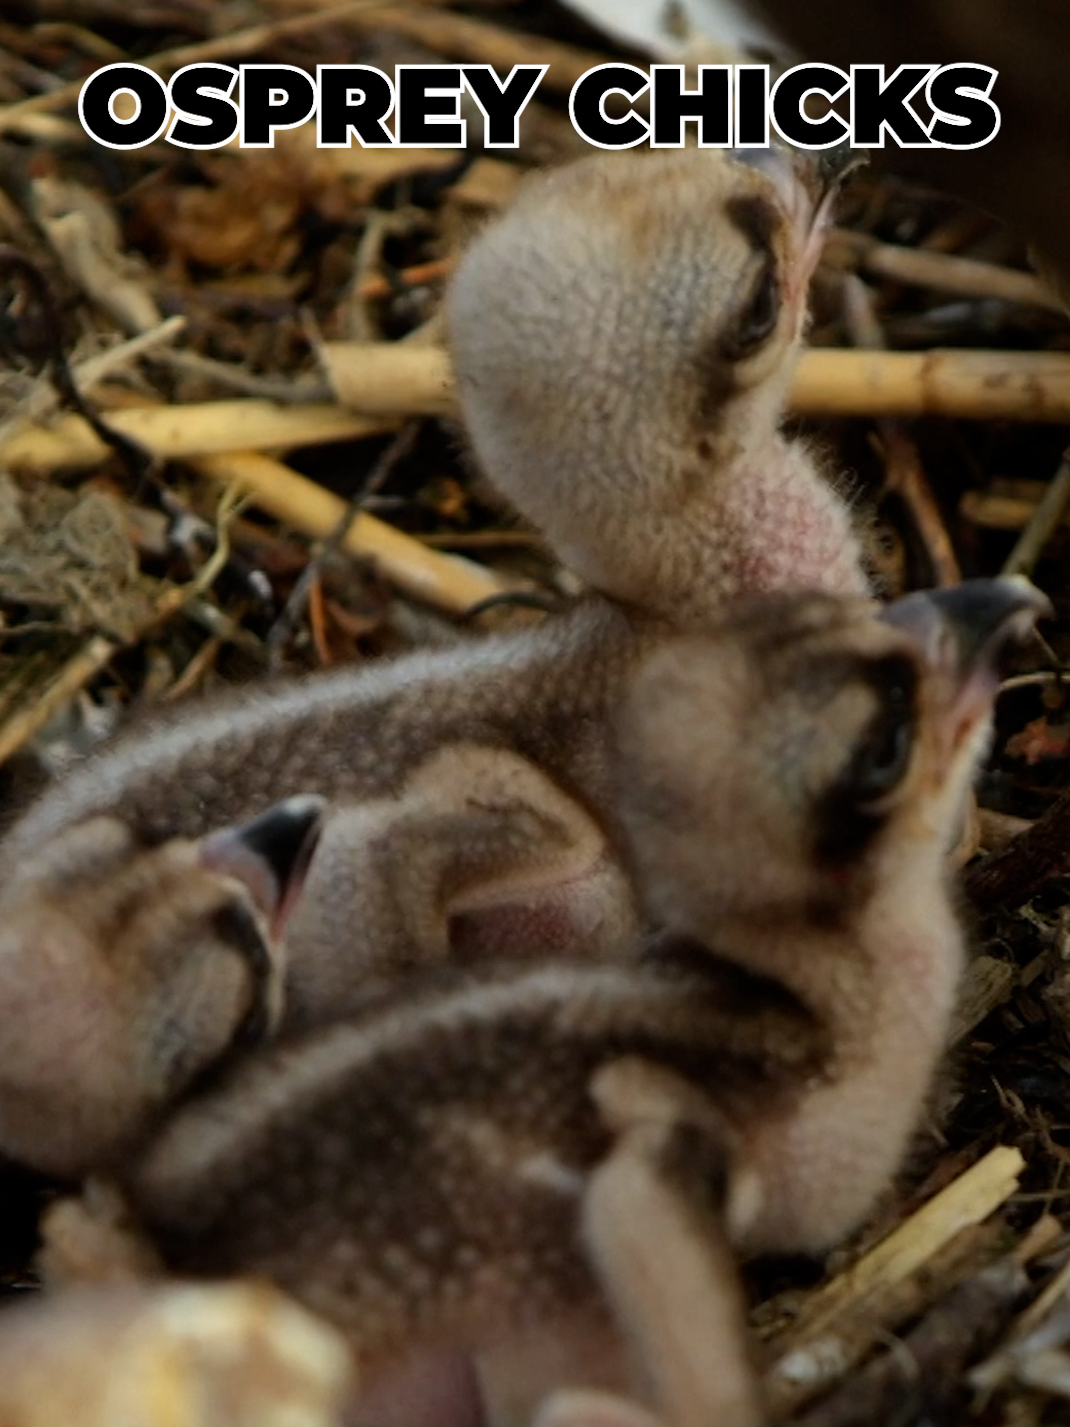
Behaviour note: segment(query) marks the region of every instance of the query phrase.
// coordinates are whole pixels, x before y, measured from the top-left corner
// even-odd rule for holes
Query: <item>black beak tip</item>
[[[856,170],[865,166],[869,161],[869,151],[851,147],[848,143],[840,143],[829,149],[820,151],[815,164],[817,179],[823,194],[828,194],[839,190]]]
[[[302,878],[310,862],[321,834],[327,800],[317,795],[296,795],[276,804],[240,829],[240,838],[248,850],[261,858],[271,870],[280,889],[286,887],[296,878]]]
[[[782,188],[791,179],[803,184],[815,205],[840,189],[851,173],[869,162],[868,151],[852,148],[846,142],[832,148],[815,152],[774,144],[764,149],[732,149],[731,156],[738,164],[763,172]]]

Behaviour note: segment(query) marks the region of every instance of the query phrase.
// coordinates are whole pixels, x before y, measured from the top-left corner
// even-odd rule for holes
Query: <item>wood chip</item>
[[[1014,1193],[1025,1161],[1017,1148],[998,1146],[978,1161],[844,1272],[809,1296],[797,1320],[777,1342],[779,1356],[766,1377],[767,1393],[780,1412],[815,1395],[837,1379],[864,1348],[864,1336],[859,1333],[860,1324],[872,1324],[872,1341],[876,1340],[889,1307],[901,1299],[903,1286],[912,1276],[927,1268],[963,1231],[979,1225]]]

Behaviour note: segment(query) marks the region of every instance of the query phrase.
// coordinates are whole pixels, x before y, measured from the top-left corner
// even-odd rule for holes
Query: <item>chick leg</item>
[[[727,1135],[694,1090],[668,1073],[635,1059],[613,1062],[597,1075],[591,1090],[609,1124],[620,1135],[612,1152],[593,1176],[584,1201],[585,1237],[604,1288],[645,1369],[662,1419],[675,1427],[753,1427],[764,1419],[756,1379],[748,1354],[742,1294],[726,1228],[736,1206],[731,1203]],[[547,1406],[554,1427],[592,1427],[595,1422],[631,1427],[641,1409],[624,1402],[616,1415],[609,1400],[598,1402],[579,1397]]]

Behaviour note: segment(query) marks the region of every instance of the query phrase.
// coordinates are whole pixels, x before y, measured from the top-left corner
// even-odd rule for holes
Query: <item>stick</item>
[[[458,415],[449,361],[442,348],[405,343],[360,344],[326,343],[331,377],[349,409],[324,404],[282,408],[257,400],[137,408],[111,414],[114,428],[162,458],[186,457],[235,450],[282,448],[381,434],[390,424],[370,416]],[[792,407],[801,414],[922,414],[1041,421],[1070,421],[1070,355],[950,351],[910,354],[879,352],[809,351],[800,362],[791,396]],[[45,473],[61,467],[84,468],[98,464],[109,452],[81,418],[70,415],[51,428],[28,427],[0,444],[0,461],[11,467]]]
[[[961,570],[917,446],[901,420],[885,417],[876,423],[880,450],[885,467],[886,488],[899,496],[910,514],[936,584],[948,587],[961,582]],[[856,274],[848,274],[843,282],[844,314],[855,348],[884,351],[887,343],[875,309],[872,291]]]
[[[122,645],[95,634],[61,667],[54,677],[37,692],[32,702],[17,709],[0,730],[0,766],[29,741],[36,733],[98,673],[103,670]]]
[[[463,613],[479,601],[502,592],[509,586],[491,571],[471,561],[427,549],[417,541],[366,513],[357,513],[343,542],[345,550],[358,558],[371,559],[394,584],[413,597],[456,613]],[[216,481],[238,484],[259,505],[275,516],[318,539],[328,538],[347,514],[347,503],[322,487],[298,475],[283,464],[252,451],[234,452],[197,458],[191,462],[196,470]]]
[[[998,1351],[989,1358],[972,1369],[969,1374],[969,1384],[986,1398],[1006,1381],[1022,1364],[1022,1359],[1032,1357],[1029,1340],[1031,1335],[1043,1336],[1042,1326],[1049,1315],[1055,1316],[1061,1303],[1063,1318],[1066,1314],[1066,1297],[1070,1284],[1070,1262],[1063,1264],[1036,1299],[1024,1309],[1011,1327]],[[1065,1321],[1053,1337],[1057,1340],[1065,1340]],[[1033,1344],[1033,1352],[1040,1345]]]
[[[935,349],[917,353],[813,349],[802,354],[788,399],[793,411],[808,415],[940,415],[966,418],[1056,422],[1070,422],[1070,354]],[[332,377],[343,403],[361,412],[439,415],[455,410],[456,398],[446,353],[438,348],[395,343],[373,344],[330,343]]]
[[[959,991],[958,1002],[948,1037],[948,1045],[954,1045],[984,1020],[990,1012],[1010,998],[1019,982],[1019,971],[1016,966],[991,956],[980,956],[969,964]]]
[[[881,424],[880,433],[886,464],[888,489],[897,493],[910,511],[937,584],[946,587],[961,582],[961,570],[930,481],[924,468],[918,447],[900,421],[886,418]]]
[[[981,847],[987,852],[1002,852],[1015,838],[1032,826],[1033,820],[999,812],[992,809],[978,808]],[[1018,680],[1029,681],[1017,684],[1015,680],[1005,680],[1000,688],[1036,686],[1041,683],[1054,683],[1059,677],[1054,671],[1042,671],[1039,679],[1033,675],[1018,676]]]
[[[204,378],[229,391],[288,405],[313,404],[331,401],[332,393],[327,383],[320,376],[266,375],[257,374],[238,364],[205,357],[198,353],[187,351],[167,351],[157,355],[160,361],[175,370]]]
[[[980,299],[996,298],[1010,302],[1030,304],[1065,313],[1064,305],[1037,275],[990,263],[949,254],[883,243],[867,235],[836,228],[830,235],[825,250],[825,258],[836,266],[853,259],[868,272],[904,283]]]
[[[586,50],[541,36],[527,34],[449,12],[436,12],[393,6],[355,17],[352,22],[356,27],[392,30],[436,52],[469,62],[489,64],[507,74],[515,64],[549,64],[549,70],[543,77],[540,88],[547,93],[567,94],[579,78],[590,69],[607,61],[609,55]]]
[[[962,517],[981,528],[1011,531],[1020,531],[1028,524],[1036,509],[1038,502],[1023,495],[1011,495],[986,491],[966,491],[959,502],[959,511]]]
[[[349,410],[324,404],[282,408],[258,400],[137,408],[111,414],[113,427],[162,457],[181,457],[238,449],[262,449],[357,438],[389,429],[367,416],[457,415],[456,395],[447,355],[440,347],[401,343],[330,343],[325,346],[331,378]],[[793,409],[803,414],[923,414],[1031,421],[1070,421],[1070,355],[935,350],[920,354],[811,350],[801,358],[791,395]],[[31,426],[0,445],[0,462],[44,473],[62,466],[85,467],[101,462],[108,450],[79,417],[69,417],[48,430]]]
[[[871,1342],[875,1340],[888,1305],[902,1299],[904,1283],[949,1247],[962,1231],[978,1225],[1014,1193],[1025,1161],[1017,1148],[999,1146],[985,1155],[860,1259],[809,1298],[797,1320],[776,1345],[784,1350],[766,1377],[767,1391],[779,1411],[816,1394],[831,1382],[866,1345],[858,1331],[860,1324],[872,1325]]]
[[[1009,909],[1021,906],[1040,890],[1048,881],[1065,873],[1070,865],[1070,789],[1061,793],[1041,817],[1012,841],[1004,851],[986,858],[965,873],[965,888],[968,896],[981,910],[1002,904]]]
[[[71,375],[79,392],[85,397],[95,387],[142,356],[170,343],[180,335],[186,326],[186,317],[175,315],[164,320],[159,326],[124,341],[113,347],[71,367]],[[34,421],[40,421],[58,407],[60,396],[47,379],[42,379],[30,394],[0,424],[0,452],[4,449],[8,438]]]
[[[384,13],[380,0],[348,0],[348,2],[306,14],[266,23],[204,41],[175,47],[138,60],[140,64],[161,74],[167,74],[192,63],[218,59],[234,58],[254,53],[280,38],[305,32],[373,10],[382,17]],[[20,127],[26,116],[48,112],[76,102],[86,78],[80,78],[51,91],[39,94],[0,108],[0,133]],[[433,4],[442,0],[410,0],[410,3]]]
[[[236,449],[284,448],[359,438],[383,432],[390,424],[358,415],[330,403],[285,408],[264,400],[251,399],[177,405],[146,406],[109,413],[108,421],[116,430],[160,458],[184,458]],[[79,415],[67,415],[48,428],[28,425],[0,444],[0,463],[9,467],[43,474],[62,467],[87,468],[101,463],[110,450]]]
[[[810,1401],[824,1395],[902,1323],[909,1321],[971,1274],[995,1260],[1005,1242],[1004,1226],[996,1224],[972,1225],[960,1231],[925,1263],[924,1273],[916,1273],[889,1287],[879,1300],[841,1324],[836,1332],[805,1343],[775,1364],[766,1381],[766,1398],[778,1419],[793,1413]]]
[[[974,1164],[858,1261],[810,1298],[791,1335],[812,1338],[858,1310],[867,1297],[920,1268],[931,1255],[963,1227],[981,1222],[1015,1192],[1025,1161],[1019,1149],[999,1145]]]
[[[938,415],[988,420],[1001,419],[1041,422],[1070,421],[1070,356],[1063,354],[934,349],[917,353],[822,350],[807,351],[798,367],[789,400],[795,411],[811,415]]]
[[[457,416],[458,408],[453,375],[448,356],[443,347],[393,343],[326,342],[322,347],[322,355],[333,390],[340,404],[354,411],[397,415],[416,414],[436,416]]]
[[[1070,506],[1070,446],[1064,452],[1058,469],[1000,572],[1005,575],[1030,574],[1048,541],[1064,519]]]
[[[174,315],[165,319],[156,327],[125,340],[115,346],[72,366],[72,373],[80,389],[84,394],[143,356],[169,344],[182,334],[188,321],[183,315]]]
[[[399,283],[395,283],[383,274],[373,274],[363,280],[358,287],[359,296],[365,300],[385,298],[399,290],[399,284],[411,287],[441,280],[449,276],[455,264],[454,258],[440,258],[407,267],[398,272]]]
[[[269,656],[276,661],[308,600],[310,611],[310,624],[315,639],[318,629],[322,632],[324,607],[321,572],[325,559],[346,546],[347,537],[368,498],[379,491],[398,461],[408,455],[419,433],[419,421],[410,421],[401,428],[388,447],[379,458],[364,485],[345,505],[342,518],[306,565],[268,636]],[[330,661],[324,656],[326,640],[317,638],[317,649],[322,664]],[[312,595],[318,591],[319,627],[313,615]]]
[[[963,1371],[972,1358],[990,1346],[1000,1333],[1014,1304],[1029,1285],[1025,1270],[1009,1257],[956,1286],[904,1339],[871,1363],[827,1401],[796,1420],[796,1427],[867,1427],[874,1423],[906,1420],[904,1406],[911,1404],[910,1419],[946,1420],[946,1408],[963,1389]]]

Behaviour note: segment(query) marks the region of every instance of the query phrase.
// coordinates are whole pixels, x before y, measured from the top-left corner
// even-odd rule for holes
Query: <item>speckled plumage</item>
[[[0,1151],[44,1171],[70,1176],[111,1162],[208,1069],[273,1032],[281,1016],[285,964],[280,940],[287,911],[299,889],[318,823],[318,800],[290,799],[245,826],[220,830],[200,840],[172,838],[153,848],[141,847],[124,824],[108,816],[93,817],[59,833],[35,860],[24,860],[0,892],[0,983],[3,987],[3,1014],[0,1018]]]
[[[535,968],[505,967],[465,978],[462,974],[375,1003],[359,1017],[245,1064],[219,1094],[177,1116],[128,1177],[129,1192],[169,1264],[180,1271],[265,1273],[346,1328],[371,1358],[404,1351],[416,1320],[429,1339],[475,1349],[498,1314],[506,1336],[528,1315],[543,1318],[559,1301],[593,1292],[589,1274],[578,1259],[577,1210],[586,1180],[611,1143],[586,1087],[599,1065],[629,1054],[647,1056],[722,1090],[726,1103],[755,1094],[755,1086],[816,1066],[819,1037],[798,1006],[767,1002],[740,978],[705,979],[701,974],[548,963]]]
[[[716,621],[724,597],[740,591],[816,584],[854,591],[865,588],[846,511],[797,443],[786,446],[776,431],[781,398],[804,317],[813,212],[804,184],[782,171],[777,181],[710,151],[689,151],[620,164],[596,157],[534,182],[515,210],[474,244],[455,283],[449,316],[463,402],[477,450],[496,481],[545,524],[560,553],[601,588],[637,607],[627,610],[596,598],[540,629],[284,686],[252,687],[130,730],[39,798],[0,844],[0,878],[9,877],[63,829],[97,813],[118,815],[142,837],[198,836],[214,824],[249,817],[288,792],[317,792],[333,807],[302,905],[290,928],[289,1024],[296,1027],[341,1014],[397,972],[450,959],[546,954],[570,944],[578,955],[599,955],[626,941],[637,917],[610,810],[604,753],[607,720],[635,658],[668,630]],[[777,322],[745,360],[729,361],[723,349],[747,293],[765,272],[777,293]],[[380,872],[377,898],[347,870],[370,846]],[[427,852],[451,843],[469,850],[462,896],[454,896],[456,859]],[[389,888],[417,865],[418,906]],[[764,225],[738,219],[739,204],[757,204]],[[353,926],[363,915],[364,942],[354,943]],[[577,540],[600,568],[586,568]],[[666,449],[673,430],[684,446]]]
[[[1028,627],[1045,602],[1023,582],[1000,581],[901,601],[879,619],[866,602],[818,595],[756,599],[735,609],[718,632],[661,640],[636,663],[614,716],[607,760],[629,862],[663,934],[615,964],[556,963],[417,979],[354,1019],[250,1059],[215,1090],[185,1106],[120,1174],[133,1210],[166,1264],[189,1272],[265,1272],[347,1331],[374,1388],[403,1371],[410,1356],[475,1352],[499,1390],[525,1340],[557,1343],[559,1358],[540,1388],[645,1391],[674,1427],[758,1421],[730,1252],[821,1250],[857,1225],[897,1170],[942,1050],[964,956],[945,854],[990,723],[996,646]],[[607,1303],[639,1356],[590,1362],[575,1319],[603,1322]]]
[[[656,631],[593,599],[537,629],[292,683],[252,687],[127,733],[48,790],[12,828],[0,849],[0,878],[10,878],[64,830],[100,813],[117,816],[142,840],[196,835],[217,824],[254,815],[286,792],[321,793],[331,805],[303,897],[289,928],[288,1021],[295,1026],[341,1015],[390,974],[388,948],[404,944],[409,959],[434,963],[449,955],[449,917],[466,912],[464,877],[454,887],[447,858],[418,925],[392,911],[384,881],[365,905],[366,877],[356,886],[345,871],[369,853],[405,874],[420,849],[445,838],[450,824],[477,865],[471,878],[489,902],[518,903],[512,884],[519,864],[526,890],[518,905],[533,929],[528,954],[539,954],[574,928],[579,951],[609,949],[635,916],[607,823],[606,717],[632,664]],[[556,899],[557,887],[574,875],[578,915]],[[363,943],[352,942],[355,923],[364,929]],[[492,951],[503,938],[489,926]]]

